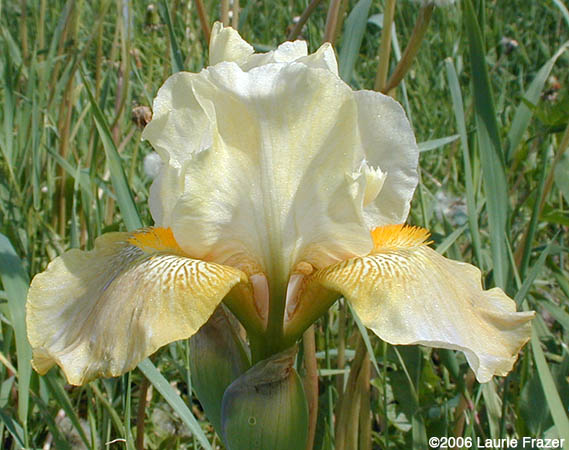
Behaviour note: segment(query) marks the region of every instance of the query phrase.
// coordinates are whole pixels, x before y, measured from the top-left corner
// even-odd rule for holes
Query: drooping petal
[[[391,224],[399,224],[405,221],[409,212],[410,204],[418,179],[417,167],[419,154],[413,132],[401,106],[390,97],[371,91],[356,91],[354,94],[358,108],[358,125],[367,164],[371,167],[378,168],[386,175],[379,194],[365,209],[366,218],[371,228]]]
[[[354,180],[349,176],[360,162],[361,154],[357,131],[357,107],[349,87],[329,71],[310,68],[304,64],[269,64],[244,72],[235,64],[223,63],[203,71],[200,77],[192,80],[193,93],[215,127],[211,148],[194,155],[185,168],[186,189],[173,210],[172,227],[177,240],[185,251],[200,258],[225,263],[225,259],[239,253],[258,261],[264,271],[274,277],[286,277],[293,264],[303,259],[319,268],[354,255],[367,254],[371,248],[371,239],[362,215],[364,188],[353,189],[354,185],[366,180]]]
[[[133,368],[143,359],[167,343],[193,335],[207,320],[224,297],[235,286],[248,281],[246,275],[236,269],[190,258],[182,253],[169,229],[155,228],[132,233],[109,233],[98,238],[93,251],[70,250],[50,263],[47,270],[34,278],[28,294],[27,311],[28,336],[33,349],[33,365],[41,375],[56,363],[62,368],[71,384],[82,384],[98,376],[117,376]]]
[[[531,331],[530,321],[534,316],[533,312],[516,312],[515,303],[498,288],[482,290],[480,271],[472,265],[447,259],[424,244],[427,237],[426,230],[400,226],[386,226],[373,231],[374,249],[369,256],[351,259],[316,272],[310,282],[341,294],[349,300],[364,324],[383,339],[392,344],[420,344],[463,351],[478,380],[483,383],[489,381],[493,375],[505,375],[511,370],[520,349],[529,339]]]

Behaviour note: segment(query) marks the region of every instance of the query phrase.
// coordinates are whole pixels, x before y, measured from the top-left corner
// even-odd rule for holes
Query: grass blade
[[[461,141],[465,178],[466,198],[468,218],[475,258],[479,265],[482,263],[482,251],[478,221],[478,213],[476,205],[472,171],[466,126],[464,115],[463,101],[457,74],[451,58],[445,60],[445,64],[447,72],[447,77],[451,94],[454,112],[457,126]]]
[[[448,136],[441,138],[431,140],[418,143],[418,147],[420,152],[424,152],[440,148],[457,140],[461,136],[457,135]]]
[[[555,384],[553,377],[549,368],[542,349],[541,344],[535,330],[532,330],[531,345],[540,381],[555,425],[560,438],[564,439],[566,443],[569,442],[569,420]]]
[[[142,223],[137,209],[122,166],[122,161],[114,143],[111,132],[102,112],[90,89],[87,80],[81,72],[81,76],[87,92],[91,106],[97,130],[105,151],[110,170],[112,184],[116,192],[117,202],[127,229],[131,231],[142,227]]]
[[[210,450],[211,446],[201,428],[198,422],[186,405],[168,382],[149,359],[145,359],[138,366],[143,373],[164,398],[176,412],[184,423],[186,424],[204,448]]]
[[[490,235],[491,250],[494,267],[494,279],[497,286],[505,288],[508,280],[509,262],[505,238],[509,204],[503,156],[491,87],[487,69],[482,35],[475,14],[471,0],[465,0],[464,18],[469,42],[470,54],[470,63],[472,72],[479,151],[483,172],[484,185],[487,196],[487,206]]]
[[[348,83],[350,83],[353,75],[354,66],[359,56],[360,49],[368,19],[369,11],[371,4],[371,0],[359,0],[350,13],[346,21],[342,45],[339,56],[339,73],[341,78]]]
[[[569,11],[565,5],[562,1],[563,0],[553,0],[553,3],[558,7],[566,22],[569,27]]]
[[[31,366],[32,350],[27,338],[25,318],[25,310],[29,281],[28,277],[19,258],[7,237],[0,233],[0,277],[8,298],[8,309],[12,326],[14,330],[16,341],[18,380],[18,411],[19,419],[26,430],[29,401],[29,387],[31,375]]]
[[[169,10],[166,1],[161,1],[159,4],[160,12],[163,20],[167,27],[168,31],[172,69],[172,73],[176,73],[184,70],[184,64],[182,55],[179,47],[177,43],[172,24]]]

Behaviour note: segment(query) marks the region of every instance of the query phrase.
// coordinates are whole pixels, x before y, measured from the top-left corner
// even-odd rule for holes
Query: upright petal
[[[33,366],[42,374],[55,364],[61,366],[71,384],[82,384],[98,376],[117,376],[133,368],[143,359],[167,343],[193,335],[207,320],[218,305],[234,286],[247,281],[246,276],[236,269],[189,258],[182,252],[168,229],[156,228],[133,233],[109,233],[97,239],[94,250],[87,252],[76,250],[70,250],[50,263],[47,270],[34,278],[28,294],[27,311],[28,336],[33,349]]]
[[[174,208],[171,223],[176,238],[184,250],[198,257],[222,263],[237,253],[254,258],[271,279],[285,277],[296,262],[306,260],[319,268],[345,258],[369,252],[372,243],[362,215],[363,189],[353,189],[358,182],[349,177],[361,158],[361,147],[358,140],[356,103],[348,86],[328,70],[313,69],[301,63],[265,65],[245,72],[235,64],[223,63],[204,71],[192,81],[193,93],[215,127],[211,148],[194,155],[185,168],[185,191]]]
[[[357,103],[358,115],[358,124],[367,164],[371,167],[375,168],[379,167],[386,176],[382,184],[381,191],[372,202],[366,205],[365,211],[370,228],[391,224],[400,224],[406,220],[415,188],[418,181],[417,167],[419,154],[414,135],[401,105],[389,97],[376,92],[368,91],[356,91],[354,95]]]
[[[516,312],[515,303],[498,288],[482,290],[480,271],[472,265],[447,259],[428,247],[425,242],[428,235],[426,230],[400,226],[386,226],[373,231],[374,249],[369,256],[351,259],[316,272],[310,281],[343,295],[350,301],[363,323],[380,337],[392,344],[420,344],[463,351],[478,380],[482,382],[489,381],[493,375],[504,375],[511,370],[520,349],[529,339],[531,331],[530,321],[534,316],[533,312]]]
[[[217,22],[212,26],[209,48],[209,64],[214,65],[220,62],[227,61],[231,61],[239,63],[247,61],[248,57],[254,53],[253,47],[244,40],[241,37],[237,31],[230,27],[224,27],[221,22]]]

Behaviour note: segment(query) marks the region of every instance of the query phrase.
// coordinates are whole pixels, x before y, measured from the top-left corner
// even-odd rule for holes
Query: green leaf
[[[555,167],[554,174],[554,181],[556,186],[562,194],[565,199],[565,201],[569,203],[569,154],[564,153],[559,161]]]
[[[418,143],[418,147],[420,152],[424,152],[440,148],[457,140],[460,136],[457,134],[455,135],[449,136]]]
[[[6,236],[0,233],[0,275],[8,300],[8,311],[16,339],[16,343],[18,378],[18,415],[20,421],[26,429],[29,401],[29,389],[31,374],[31,366],[32,350],[27,338],[25,318],[26,314],[25,307],[29,283],[29,279],[20,259]]]
[[[187,406],[169,383],[149,359],[146,359],[137,366],[163,397],[170,405],[194,435],[205,450],[211,450],[212,448],[207,439],[198,422]]]
[[[553,3],[558,7],[566,22],[569,27],[569,11],[565,5],[562,0],[553,0]]]
[[[487,206],[490,235],[491,250],[494,267],[494,277],[496,285],[505,289],[508,278],[509,264],[507,245],[505,240],[507,220],[509,212],[509,202],[502,149],[499,134],[493,97],[487,69],[483,40],[471,0],[464,0],[464,18],[469,42],[470,54],[470,64],[473,82],[479,151],[483,173],[484,186],[487,198]]]
[[[183,59],[180,49],[177,43],[172,24],[169,10],[167,4],[164,0],[159,3],[160,12],[163,20],[166,25],[168,32],[170,46],[170,50],[172,69],[172,73],[176,73],[184,70],[184,66]]]
[[[532,329],[531,345],[535,362],[541,383],[552,417],[557,429],[560,438],[565,439],[565,442],[569,442],[569,420],[558,392],[552,375],[548,366],[538,337],[534,329]]]
[[[469,226],[471,234],[475,257],[478,264],[482,264],[482,255],[480,235],[478,224],[478,211],[476,205],[472,170],[464,112],[462,96],[457,74],[452,60],[448,57],[445,61],[447,73],[447,77],[451,94],[454,112],[461,143],[463,159],[466,194],[466,200]]]
[[[345,82],[350,83],[353,75],[354,66],[359,56],[360,49],[368,19],[369,11],[371,4],[371,0],[359,0],[350,13],[346,20],[342,46],[339,55],[339,75]]]
[[[111,175],[111,180],[117,196],[117,202],[127,229],[131,231],[142,227],[142,223],[137,209],[122,166],[122,161],[114,143],[109,127],[101,110],[90,89],[85,76],[81,73],[82,78],[88,95],[92,111],[98,133],[104,148]]]

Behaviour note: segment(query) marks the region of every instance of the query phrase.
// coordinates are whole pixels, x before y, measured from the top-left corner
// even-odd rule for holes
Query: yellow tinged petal
[[[42,374],[55,364],[60,366],[71,384],[79,385],[99,376],[117,376],[133,368],[143,359],[165,344],[191,336],[205,323],[218,305],[234,286],[248,281],[246,275],[237,269],[190,258],[183,253],[177,244],[170,229],[154,228],[131,233],[109,233],[98,238],[93,251],[70,250],[50,263],[47,269],[33,279],[28,295],[27,310],[28,337],[33,348],[33,366]]]
[[[398,225],[379,228],[373,231],[374,249],[370,255],[347,260],[316,272],[312,277],[311,284],[316,282],[328,291],[335,291],[345,296],[351,303],[364,324],[383,339],[392,344],[420,344],[463,351],[479,382],[489,381],[493,375],[506,375],[512,368],[521,347],[528,341],[531,331],[530,321],[534,316],[533,312],[516,313],[515,303],[498,288],[483,291],[480,271],[472,265],[447,259],[427,246],[428,231],[422,229]]]

